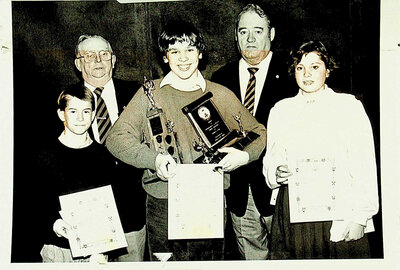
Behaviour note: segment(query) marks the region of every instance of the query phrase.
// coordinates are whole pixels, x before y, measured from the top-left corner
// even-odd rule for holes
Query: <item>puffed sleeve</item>
[[[352,197],[351,204],[351,220],[357,223],[366,226],[368,221],[377,213],[379,206],[377,180],[377,174],[374,141],[372,128],[368,117],[361,102],[353,98],[351,104],[350,121],[348,121],[347,127],[350,131],[348,134],[348,155]]]
[[[282,121],[282,113],[280,109],[275,106],[271,109],[269,116],[267,126],[267,133],[268,135],[266,149],[266,153],[263,159],[263,173],[266,179],[267,184],[272,190],[280,186],[276,180],[276,170],[279,165],[283,165],[287,164],[285,150],[283,144],[280,140],[283,137],[278,134],[282,131],[281,123]]]

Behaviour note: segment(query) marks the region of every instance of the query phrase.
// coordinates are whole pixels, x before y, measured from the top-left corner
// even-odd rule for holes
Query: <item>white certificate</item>
[[[120,220],[117,209],[111,186],[110,185],[92,189],[61,196],[59,197],[61,208],[60,213],[64,221],[70,225],[72,229],[68,234],[69,242],[73,257],[85,256],[100,253],[128,246],[127,245],[125,237]]]
[[[168,181],[168,239],[194,239],[217,238],[223,238],[224,214],[223,173],[214,170],[217,164],[178,164],[176,175]]]
[[[295,170],[288,183],[289,193],[290,220],[292,223],[301,222],[325,221],[332,220],[337,217],[335,212],[336,208],[337,192],[336,187],[337,183],[335,178],[336,170],[335,162],[332,160],[324,158],[312,159],[314,158],[306,158],[308,159],[297,160]]]

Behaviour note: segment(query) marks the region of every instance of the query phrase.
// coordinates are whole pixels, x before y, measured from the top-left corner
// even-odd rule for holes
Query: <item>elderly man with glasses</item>
[[[94,140],[104,145],[109,131],[133,96],[140,86],[138,83],[119,80],[112,77],[116,61],[116,57],[109,42],[101,36],[93,35],[83,35],[79,37],[75,52],[76,57],[75,62],[76,68],[81,72],[83,80],[83,84],[93,92],[96,100],[96,116],[89,130]],[[109,255],[109,258],[114,257],[116,261],[143,261],[145,246],[146,231],[145,222],[145,194],[141,184],[141,179],[143,171],[120,161],[121,160],[114,159],[118,170],[113,182],[112,186],[120,217],[128,245],[127,250],[119,250]],[[103,168],[91,168],[94,170],[100,170]]]

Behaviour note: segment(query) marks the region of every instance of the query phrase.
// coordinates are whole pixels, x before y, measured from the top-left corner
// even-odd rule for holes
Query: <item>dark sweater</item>
[[[86,148],[76,149],[67,147],[58,140],[49,144],[38,154],[37,165],[35,173],[35,178],[38,183],[37,201],[33,202],[38,204],[37,207],[39,218],[34,222],[39,226],[38,230],[42,237],[40,237],[44,244],[49,244],[56,245],[60,247],[69,248],[68,240],[62,237],[57,237],[52,228],[55,221],[60,217],[59,213],[60,207],[58,196],[85,190],[110,184],[112,180],[115,169],[115,164],[106,149],[95,142]]]

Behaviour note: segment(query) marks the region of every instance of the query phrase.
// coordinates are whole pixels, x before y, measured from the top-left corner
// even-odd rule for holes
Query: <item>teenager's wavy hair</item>
[[[58,107],[63,112],[68,105],[68,102],[74,97],[75,97],[81,100],[90,102],[92,111],[96,110],[95,109],[95,101],[93,93],[86,87],[82,84],[79,84],[68,87],[67,89],[63,90],[59,96],[57,101]]]
[[[169,22],[159,36],[158,40],[158,44],[160,52],[164,54],[168,51],[169,47],[177,42],[189,42],[190,45],[196,47],[201,54],[205,49],[205,44],[204,39],[201,33],[191,24],[187,22],[180,20],[175,20]]]
[[[305,55],[306,55],[311,52],[316,52],[324,63],[326,68],[330,70],[330,73],[335,69],[339,67],[333,57],[329,55],[326,48],[322,42],[320,41],[316,41],[312,40],[314,41],[309,41],[301,45],[298,50],[290,52],[290,55],[293,61],[289,68],[289,74],[292,75],[295,73],[295,69],[296,67],[300,62],[304,54]]]

